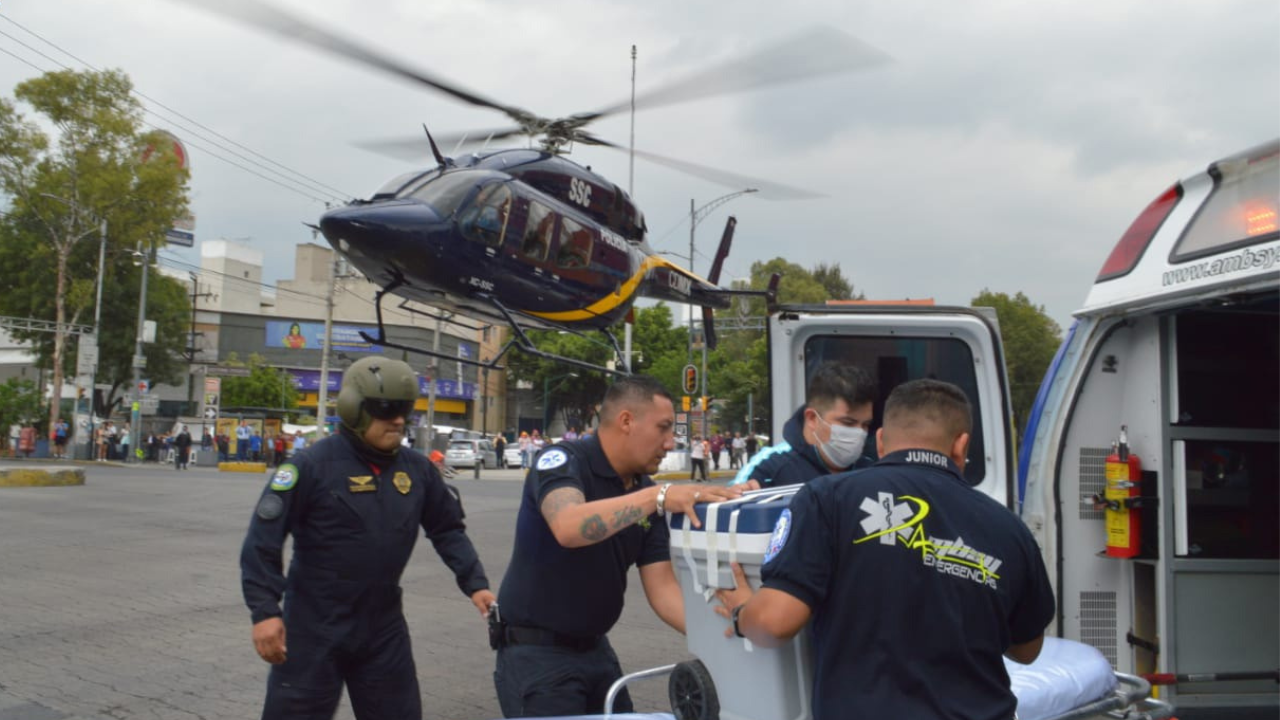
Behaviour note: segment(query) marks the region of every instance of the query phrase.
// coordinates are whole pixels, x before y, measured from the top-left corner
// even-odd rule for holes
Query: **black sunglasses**
[[[370,398],[363,401],[363,409],[373,418],[379,420],[392,420],[398,418],[403,418],[407,419],[415,404],[415,400],[391,400]]]

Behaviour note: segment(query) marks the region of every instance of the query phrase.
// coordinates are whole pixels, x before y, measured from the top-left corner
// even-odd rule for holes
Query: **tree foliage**
[[[1011,401],[1017,433],[1020,437],[1042,379],[1061,342],[1061,329],[1045,312],[1043,306],[1035,306],[1021,291],[1011,297],[1006,293],[998,293],[985,289],[970,302],[973,307],[993,307],[997,313],[1003,344],[1012,397]]]
[[[42,424],[45,413],[40,394],[34,381],[18,378],[10,378],[0,386],[0,429],[7,443],[9,436],[8,431],[11,425],[32,422]]]
[[[238,363],[230,357],[226,364],[249,367],[250,374],[246,377],[224,377],[221,386],[221,407],[225,410],[233,410],[237,408],[262,408],[291,410],[297,407],[299,394],[288,372],[268,365],[263,357],[255,353],[250,356],[247,364]]]
[[[60,329],[52,335],[14,333],[18,339],[35,342],[40,364],[53,370],[52,422],[58,417],[61,386],[71,355],[64,324],[91,323],[97,265],[96,243],[105,221],[107,242],[112,250],[111,278],[121,281],[129,272],[125,254],[139,247],[147,251],[163,242],[164,234],[186,210],[186,171],[180,167],[170,142],[161,133],[143,132],[140,103],[132,96],[130,80],[120,71],[67,71],[52,72],[20,83],[14,90],[15,100],[27,104],[43,121],[41,125],[25,118],[14,99],[0,98],[0,187],[10,208],[0,222],[0,313],[54,321]],[[103,336],[100,362],[112,384],[120,385],[121,351],[126,367],[133,353],[132,344]],[[174,371],[165,361],[173,347],[161,345],[148,351],[148,375],[171,377]],[[156,294],[169,301],[163,308],[182,309],[181,290],[156,279]],[[107,297],[109,283],[104,281],[104,327],[133,337],[135,323],[108,322]],[[155,318],[165,315],[157,304]]]

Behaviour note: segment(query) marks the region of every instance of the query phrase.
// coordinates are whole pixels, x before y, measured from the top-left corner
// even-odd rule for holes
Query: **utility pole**
[[[433,448],[432,444],[435,437],[435,412],[439,363],[440,336],[442,332],[444,317],[444,313],[437,308],[436,325],[433,335],[431,363],[428,367],[429,383],[428,391],[427,430],[427,439],[424,453],[429,454]]]
[[[326,310],[324,336],[323,340],[317,404],[317,420],[321,437],[327,435],[327,413],[329,361],[335,288],[337,277],[337,252],[333,251],[330,260],[328,290],[326,296]]]
[[[100,243],[96,293],[93,343],[95,356],[98,352],[98,341],[100,334],[102,291],[103,293],[105,253],[107,236],[107,222],[104,218],[100,223]],[[91,365],[89,377],[89,424],[87,445],[89,449],[88,459],[92,462],[95,458],[93,442],[95,430],[95,422],[96,410],[95,405],[97,358]],[[78,432],[78,428],[72,428],[73,432]],[[74,424],[75,417],[73,413],[72,419]],[[80,342],[85,341],[82,335]]]
[[[192,307],[190,329],[190,345],[188,349],[188,360],[191,367],[189,373],[189,382],[188,405],[195,403],[195,367],[198,349],[196,345],[196,338],[203,334],[196,331],[196,325],[198,302],[198,298],[216,298],[215,294],[208,291],[200,292],[199,283],[199,274],[193,271],[188,272],[192,285],[192,290],[190,295]],[[204,429],[204,418],[201,417],[201,428]],[[203,386],[204,373],[201,373],[201,381]],[[198,402],[194,412],[199,412]]]
[[[146,316],[146,302],[149,273],[153,249],[149,247],[145,247],[140,243],[142,263],[139,306],[134,358],[133,356],[134,380],[134,402],[132,402],[130,444],[131,449],[140,448],[141,430],[142,373],[145,368],[145,357],[143,350]]]

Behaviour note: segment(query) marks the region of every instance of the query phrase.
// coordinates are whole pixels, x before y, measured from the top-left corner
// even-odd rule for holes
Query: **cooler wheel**
[[[712,677],[700,659],[678,663],[672,671],[669,680],[669,697],[673,713],[677,720],[719,720],[720,708]]]

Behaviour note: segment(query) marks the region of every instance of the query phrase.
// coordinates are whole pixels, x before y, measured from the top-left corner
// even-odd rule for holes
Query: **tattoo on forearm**
[[[552,524],[556,516],[565,508],[585,502],[585,497],[580,490],[570,487],[555,489],[545,497],[541,505],[541,512],[548,525]]]
[[[602,540],[609,534],[604,521],[598,514],[594,514],[584,520],[580,528],[580,532],[583,538],[593,542]]]
[[[614,512],[612,529],[617,530],[624,528],[638,521],[644,514],[640,508],[633,506],[627,506]]]

